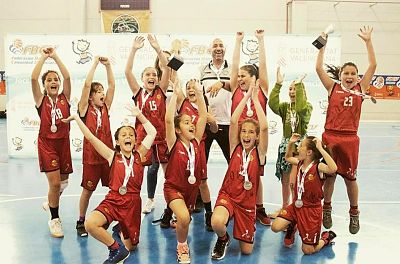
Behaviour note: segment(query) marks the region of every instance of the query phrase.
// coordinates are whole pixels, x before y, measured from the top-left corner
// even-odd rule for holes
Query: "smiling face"
[[[246,151],[248,151],[252,149],[256,144],[258,140],[259,134],[259,128],[255,120],[245,120],[241,125],[239,136],[240,141]]]
[[[135,146],[136,141],[134,128],[129,126],[124,126],[120,128],[115,132],[115,136],[116,148],[118,150],[124,155],[128,157],[129,157],[133,150]]]
[[[296,100],[296,94],[295,83],[294,81],[290,84],[289,88],[289,92],[288,90],[289,97],[291,102],[295,102]]]
[[[190,102],[192,103],[196,103],[197,100],[196,95],[195,88],[196,90],[195,85],[196,82],[193,80],[191,80],[187,82],[186,87],[186,95]]]
[[[146,90],[150,91],[154,90],[156,86],[158,83],[158,77],[156,69],[153,67],[146,67],[142,74],[142,81]]]
[[[340,79],[341,83],[345,88],[350,89],[351,89],[357,84],[358,80],[358,71],[355,65],[351,65],[347,64],[342,67],[340,73]]]
[[[213,60],[224,60],[225,51],[225,47],[221,39],[215,39],[212,43],[211,48],[210,46],[211,52],[211,53]]]
[[[43,75],[42,80],[43,85],[48,96],[49,95],[51,97],[55,97],[58,95],[61,82],[57,73],[53,71],[49,71]]]
[[[244,91],[247,91],[249,87],[252,80],[250,73],[248,71],[241,69],[240,68],[237,81],[238,83],[239,88]]]
[[[92,83],[92,85],[89,98],[89,102],[96,107],[98,107],[99,108],[104,106],[105,95],[103,86],[99,83]]]
[[[180,139],[185,141],[189,141],[195,138],[195,126],[192,122],[192,118],[188,115],[184,114],[183,115],[179,115],[175,117],[175,131],[177,135]]]

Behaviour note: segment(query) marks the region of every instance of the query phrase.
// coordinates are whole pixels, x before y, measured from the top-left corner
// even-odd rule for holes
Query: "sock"
[[[359,214],[358,205],[354,206],[350,206],[350,210],[349,211],[350,215],[357,215]]]
[[[79,216],[79,220],[78,221],[83,223],[85,220],[85,216]]]
[[[186,241],[181,243],[182,242],[177,241],[177,248],[181,246],[187,245],[187,239]]]
[[[55,207],[55,208],[49,206],[50,211],[51,215],[51,220],[56,219],[54,218],[59,218],[59,207]]]
[[[204,205],[206,212],[211,212],[212,211],[211,202],[212,201],[205,203],[204,204]]]
[[[324,200],[323,209],[332,209],[331,202],[327,202],[325,201]]]
[[[264,207],[263,204],[256,204],[256,207],[257,211],[261,209],[261,210],[265,208]]]
[[[61,181],[60,184],[60,196],[67,187],[68,185],[68,179]]]
[[[117,250],[119,247],[119,245],[115,239],[114,242],[109,246],[108,247],[109,250]]]
[[[226,241],[228,238],[227,233],[225,233],[224,236],[220,237],[217,238],[222,241]]]

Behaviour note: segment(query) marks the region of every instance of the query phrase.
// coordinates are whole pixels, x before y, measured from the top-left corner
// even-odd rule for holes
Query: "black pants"
[[[218,124],[219,128],[217,133],[212,133],[207,127],[206,132],[207,137],[205,141],[205,145],[207,162],[208,162],[209,155],[211,146],[214,140],[216,140],[221,149],[226,160],[229,165],[230,158],[230,154],[229,135],[229,125],[219,125]]]

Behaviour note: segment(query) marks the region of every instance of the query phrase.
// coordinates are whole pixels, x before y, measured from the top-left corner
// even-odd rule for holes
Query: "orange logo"
[[[227,204],[227,201],[224,199],[220,199],[220,201],[219,202],[223,204]]]
[[[52,168],[53,167],[57,167],[58,165],[58,161],[56,160],[52,160],[51,163]]]
[[[308,178],[309,181],[313,181],[315,178],[315,176],[311,174],[310,175],[309,173]]]
[[[161,95],[159,94],[156,96],[157,100],[160,100],[161,99]]]
[[[282,215],[286,215],[287,213],[288,212],[284,209],[281,209],[280,214]]]
[[[105,209],[104,207],[104,211],[109,214],[110,213],[107,207]]]
[[[92,181],[88,181],[87,184],[87,186],[91,188],[92,186],[93,188],[93,182]]]

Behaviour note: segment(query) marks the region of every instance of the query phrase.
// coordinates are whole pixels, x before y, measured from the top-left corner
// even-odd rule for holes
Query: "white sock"
[[[61,181],[60,186],[60,196],[67,187],[68,185],[68,179]]]

